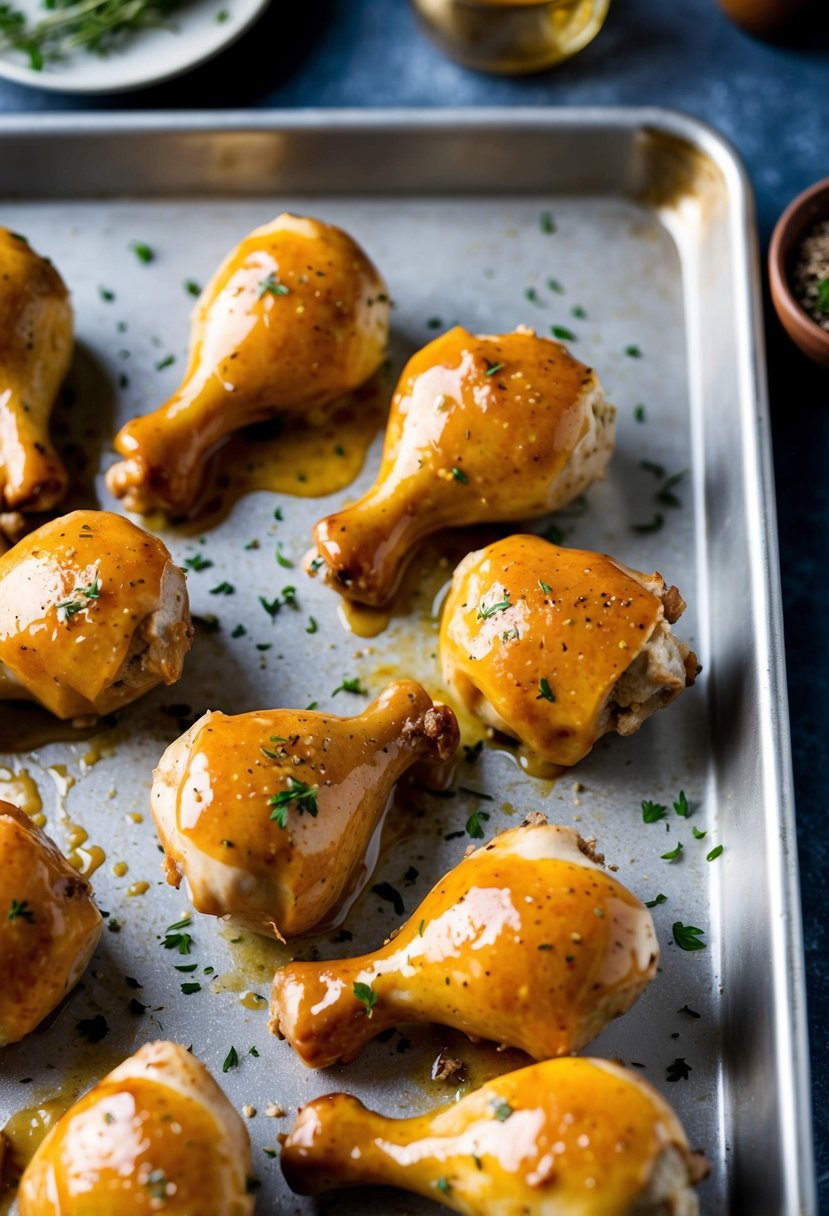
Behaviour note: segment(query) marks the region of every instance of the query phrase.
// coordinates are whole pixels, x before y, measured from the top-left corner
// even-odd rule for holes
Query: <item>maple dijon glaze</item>
[[[564,346],[524,328],[502,336],[474,335],[457,326],[416,353],[404,368],[393,397],[381,465],[375,484],[359,501],[319,521],[313,530],[321,577],[349,600],[380,607],[393,597],[417,541],[445,527],[540,516],[564,506],[604,474],[613,449],[615,410],[607,403],[595,372],[571,356]]]
[[[319,1068],[354,1059],[365,1044],[387,1027],[403,1021],[435,1022],[524,1051],[538,1060],[581,1050],[611,1019],[629,1009],[656,973],[658,950],[651,915],[634,895],[583,852],[583,843],[572,828],[535,823],[507,831],[466,858],[438,883],[396,935],[373,954],[334,962],[289,964],[274,974],[270,1029],[287,1038],[306,1065]],[[355,983],[371,990],[371,1008],[354,993]]]
[[[355,1097],[342,1093],[328,1094],[302,1107],[282,1150],[281,1165],[288,1184],[299,1194],[315,1194],[342,1187],[369,1185],[396,1186],[423,1195],[467,1216],[694,1216],[700,1209],[691,1187],[709,1171],[704,1156],[691,1152],[679,1119],[657,1091],[628,1069],[601,1059],[555,1059],[503,1075],[454,1102],[413,1118],[394,1119],[366,1109]]]
[[[578,763],[606,731],[631,734],[657,709],[667,705],[694,680],[700,669],[695,654],[672,634],[671,625],[686,607],[676,588],[668,589],[660,575],[634,572],[605,554],[555,546],[536,535],[513,535],[469,555],[457,566],[443,610],[440,634],[440,656],[444,677],[461,702],[489,725],[519,739],[541,760],[564,766]]]
[[[171,684],[179,679],[192,636],[185,578],[161,541],[121,516],[105,511],[77,511],[41,526],[0,558],[0,697],[34,699],[61,719],[107,714],[136,699],[159,683]]]
[[[251,1170],[249,1137],[241,1119],[203,1065],[185,1048],[169,1042],[148,1043],[115,1069],[65,1113],[40,1146],[22,1178],[18,1195],[20,1216],[126,1216],[162,1211],[173,1216],[252,1216],[255,1201],[246,1189]]]
[[[198,496],[210,452],[233,431],[278,415],[323,419],[345,394],[357,388],[377,370],[385,355],[389,329],[390,300],[383,280],[363,250],[342,230],[314,219],[284,214],[247,235],[227,256],[201,294],[193,312],[188,366],[181,384],[164,406],[123,426],[114,443],[124,460],[108,470],[107,485],[129,510],[145,512],[159,507],[176,516],[188,512]]]
[[[7,802],[0,802],[0,957],[3,969],[0,984],[0,1047],[16,1042],[35,1029],[77,983],[99,942],[103,920],[93,900],[90,884],[73,869],[52,840],[22,811]]]
[[[23,237],[0,227],[0,510],[35,512],[51,509],[65,496],[69,477],[52,443],[49,431],[49,418],[61,384],[69,369],[73,350],[73,319],[69,293],[60,275],[49,260],[37,254]]]
[[[348,719],[318,712],[281,709],[236,715],[208,712],[165,751],[156,771],[151,796],[154,820],[165,851],[167,879],[177,887],[184,876],[193,905],[201,912],[221,916],[269,937],[284,938],[313,929],[333,910],[359,877],[368,878],[365,857],[396,782],[417,761],[450,759],[460,739],[456,720],[450,708],[436,703],[414,680],[391,683],[361,714]]]

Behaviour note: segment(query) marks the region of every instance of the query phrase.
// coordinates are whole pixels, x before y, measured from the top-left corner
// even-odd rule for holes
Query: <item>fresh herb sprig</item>
[[[0,4],[0,48],[17,50],[28,57],[30,68],[40,72],[47,62],[62,59],[78,50],[104,55],[120,46],[136,31],[151,28],[173,28],[171,19],[181,6],[181,0],[51,0],[43,6],[50,10],[41,20],[30,22],[24,13],[9,4]]]

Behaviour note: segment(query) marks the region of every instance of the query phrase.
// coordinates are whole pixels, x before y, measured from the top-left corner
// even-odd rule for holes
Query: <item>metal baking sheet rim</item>
[[[761,689],[759,754],[766,800],[765,832],[769,846],[772,954],[770,965],[774,991],[777,1091],[781,1105],[777,1117],[787,1214],[818,1212],[813,1159],[804,963],[777,534],[756,228],[751,187],[738,154],[718,132],[691,116],[659,107],[591,107],[567,109],[541,108],[454,110],[327,110],[146,113],[120,114],[13,115],[0,117],[0,143],[17,136],[35,142],[50,138],[68,141],[159,134],[323,133],[327,135],[394,132],[402,135],[456,129],[459,133],[524,131],[533,132],[598,129],[659,134],[684,140],[713,162],[725,179],[729,212],[729,232],[734,262],[735,327],[740,388],[741,456],[748,475],[745,506],[750,537],[753,601],[757,614],[753,638]]]

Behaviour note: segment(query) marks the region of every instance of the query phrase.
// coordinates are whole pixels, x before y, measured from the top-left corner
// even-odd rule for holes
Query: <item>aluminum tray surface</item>
[[[550,783],[524,774],[508,750],[489,748],[456,771],[451,799],[412,789],[391,810],[373,879],[395,887],[408,913],[470,843],[464,827],[472,810],[485,808],[491,833],[537,809],[595,839],[624,882],[645,900],[668,897],[653,911],[663,955],[658,976],[636,1006],[601,1035],[588,1052],[631,1062],[674,1103],[694,1146],[705,1147],[713,1172],[700,1189],[703,1212],[793,1213],[813,1210],[800,946],[771,478],[759,366],[752,222],[740,169],[718,138],[689,120],[660,112],[595,111],[504,115],[323,115],[21,122],[0,126],[0,220],[54,259],[73,292],[78,343],[68,427],[97,469],[96,501],[113,508],[102,482],[114,432],[127,418],[160,404],[182,374],[191,304],[182,283],[202,281],[245,232],[286,208],[341,224],[365,246],[393,293],[394,367],[445,324],[498,333],[520,324],[573,331],[572,352],[595,367],[618,414],[618,446],[607,477],[578,505],[531,528],[559,527],[567,545],[600,549],[678,584],[689,606],[676,631],[696,648],[705,670],[697,685],[630,739],[606,737],[576,771]],[[193,712],[317,704],[336,713],[359,712],[363,699],[333,690],[355,675],[374,694],[394,676],[411,675],[440,692],[436,643],[440,593],[460,549],[457,536],[433,545],[390,628],[370,640],[346,632],[336,595],[301,573],[313,522],[370,485],[379,460],[379,435],[355,483],[322,499],[257,491],[208,531],[157,526],[180,564],[198,553],[213,565],[188,577],[193,612],[221,626],[199,630],[180,685],[152,693],[90,739],[48,742],[5,758],[8,791],[41,798],[49,832],[66,849],[77,823],[106,855],[93,884],[110,929],[83,981],[52,1023],[0,1055],[0,1120],[54,1098],[65,1103],[146,1040],[165,1036],[194,1047],[240,1110],[247,1105],[261,1212],[415,1213],[435,1210],[428,1201],[373,1189],[308,1201],[290,1195],[271,1150],[301,1102],[343,1088],[391,1114],[411,1114],[453,1097],[458,1087],[430,1078],[432,1061],[443,1046],[466,1063],[467,1084],[517,1063],[441,1030],[409,1026],[370,1046],[354,1064],[317,1074],[267,1033],[264,1003],[274,965],[290,957],[333,958],[373,948],[400,919],[384,899],[367,889],[338,928],[283,949],[196,915],[193,956],[184,960],[160,945],[165,928],[187,911],[187,899],[163,883],[148,800],[153,765]],[[706,949],[686,954],[671,941],[673,921],[703,927]],[[258,597],[271,598],[295,584],[299,609],[269,618]],[[90,1045],[77,1023],[105,1017],[106,1037]],[[669,808],[663,822],[643,823],[644,798]],[[136,240],[151,246],[155,260],[143,265],[130,248]],[[693,811],[685,820],[671,808],[682,789]],[[675,863],[661,858],[680,841],[685,849]],[[231,597],[211,593],[225,579],[236,588]],[[241,1063],[221,1075],[231,1045]],[[11,745],[17,718],[3,720]],[[277,564],[276,545],[294,568]]]

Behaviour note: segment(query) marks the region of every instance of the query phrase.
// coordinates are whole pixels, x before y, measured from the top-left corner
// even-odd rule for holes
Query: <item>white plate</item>
[[[59,61],[46,63],[40,72],[29,67],[25,53],[12,50],[0,51],[0,76],[22,84],[63,93],[112,93],[138,89],[179,76],[214,56],[237,39],[258,18],[270,0],[192,0],[171,18],[171,27],[150,29],[129,34],[122,47],[103,56],[82,49]],[[32,20],[43,18],[45,11],[37,0],[21,0],[16,5]]]

